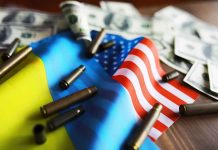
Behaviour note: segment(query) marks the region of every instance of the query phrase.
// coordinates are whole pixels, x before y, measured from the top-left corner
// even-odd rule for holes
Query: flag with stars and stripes
[[[150,137],[145,140],[141,148],[143,150],[154,150],[159,149],[151,139],[155,140],[178,119],[178,108],[180,104],[191,103],[195,101],[197,94],[188,88],[183,86],[177,81],[172,81],[165,83],[160,82],[161,77],[164,73],[160,66],[157,51],[154,45],[149,39],[140,37],[132,40],[128,40],[120,36],[112,34],[107,34],[102,42],[114,40],[116,44],[111,48],[100,52],[92,59],[85,57],[86,49],[81,45],[72,39],[72,32],[66,31],[31,44],[34,52],[18,66],[17,70],[20,70],[4,82],[0,84],[0,108],[2,116],[0,119],[1,126],[0,135],[0,149],[12,149],[16,146],[16,150],[31,149],[43,150],[46,149],[66,150],[70,149],[87,150],[115,150],[124,149],[133,130],[142,118],[143,119],[155,103],[161,103],[164,107],[162,112],[158,120],[150,132]],[[39,107],[52,101],[56,101],[79,90],[89,87],[95,85],[98,89],[98,94],[80,104],[85,108],[85,113],[76,119],[69,122],[55,131],[47,134],[47,140],[45,144],[39,146],[33,143],[32,132],[34,125],[40,123],[46,125],[46,120],[40,114]],[[66,90],[61,90],[58,83],[80,65],[85,65],[86,69],[82,75]],[[92,32],[92,39],[96,36],[97,32]],[[74,105],[67,109],[75,107]]]
[[[102,41],[105,43],[111,40],[115,41],[116,45],[108,50],[96,55],[96,61],[100,63],[107,72],[126,89],[130,97],[133,106],[139,118],[143,119],[155,103],[159,103],[164,106],[159,118],[149,134],[152,139],[155,140],[168,128],[179,118],[179,105],[190,103],[194,102],[198,95],[197,93],[190,89],[182,85],[177,81],[171,81],[167,83],[161,82],[161,78],[165,73],[162,69],[160,65],[159,59],[158,52],[153,42],[147,38],[139,38],[132,40],[126,40],[121,37],[113,35],[107,37]]]

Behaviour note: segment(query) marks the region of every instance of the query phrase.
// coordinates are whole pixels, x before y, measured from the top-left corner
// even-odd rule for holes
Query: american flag
[[[198,94],[192,90],[184,86],[176,80],[171,81],[167,83],[161,82],[161,78],[165,73],[163,69],[161,68],[159,60],[158,52],[155,46],[152,41],[147,38],[138,38],[134,40],[123,40],[122,38],[114,36],[106,36],[103,42],[107,42],[110,40],[114,40],[116,43],[116,45],[110,49],[96,55],[96,61],[100,63],[109,74],[112,75],[112,78],[122,84],[125,89],[126,89],[133,106],[137,115],[141,119],[143,119],[155,103],[159,103],[163,105],[163,109],[157,122],[156,122],[149,135],[154,141],[168,128],[179,118],[179,105],[183,104],[192,103],[195,101],[198,96]]]

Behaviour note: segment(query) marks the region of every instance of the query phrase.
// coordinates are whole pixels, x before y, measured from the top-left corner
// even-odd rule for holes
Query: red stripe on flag
[[[158,71],[161,76],[165,74],[165,72],[161,67],[158,54],[158,51],[155,46],[153,42],[150,40],[146,38],[145,38],[139,42],[147,46],[151,51],[152,52],[155,59],[155,61],[156,67]],[[196,99],[198,99],[196,98],[200,95],[199,94],[190,88],[188,87],[186,87],[182,85],[177,81],[179,80],[175,80],[173,81],[167,82],[172,85],[184,93],[190,96],[191,98]]]
[[[185,102],[181,99],[176,96],[167,90],[166,90],[158,84],[153,75],[151,70],[151,66],[145,54],[139,50],[135,49],[130,53],[137,56],[141,58],[141,59],[144,63],[146,66],[151,82],[154,88],[155,86],[156,90],[160,91],[158,92],[160,93],[172,101],[179,105],[182,104],[186,104],[186,102]]]
[[[130,80],[124,76],[118,75],[117,76],[113,76],[113,79],[117,80],[120,83],[124,86],[130,95],[133,105],[136,111],[141,119],[146,118],[144,117],[148,114],[147,113],[140,104],[140,103],[137,97],[135,92],[136,92]],[[168,127],[163,124],[159,121],[157,119],[157,121],[154,126],[157,129],[162,132],[166,130]]]
[[[152,106],[157,103],[159,103],[158,99],[157,101],[154,97],[152,97],[147,89],[146,85],[144,83],[144,78],[139,67],[133,63],[128,61],[126,61],[119,67],[122,68],[131,68],[131,69],[137,76],[139,81],[141,81],[140,84],[142,91],[143,94],[146,99]],[[172,111],[166,107],[164,107],[162,112],[168,117],[173,120],[176,121],[179,116],[179,115]],[[169,98],[168,95],[167,98],[172,99],[172,97]],[[159,89],[157,89],[161,87],[156,88],[159,92]],[[167,95],[168,93],[169,93],[168,91]],[[165,94],[164,96],[166,96]],[[154,86],[155,88],[155,85]]]

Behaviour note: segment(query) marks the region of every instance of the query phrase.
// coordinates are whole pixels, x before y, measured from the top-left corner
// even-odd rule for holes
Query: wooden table
[[[213,115],[199,116],[186,117],[182,117],[173,125],[158,139],[156,143],[158,144],[161,149],[172,150],[177,150],[196,149],[201,150],[218,149],[218,143],[215,138],[218,138],[218,114]],[[178,7],[184,9],[203,20],[218,26],[218,20],[217,16],[218,8],[218,1],[192,1],[191,2],[179,3],[174,4]],[[5,0],[0,0],[0,6],[10,6],[14,5],[23,7],[55,12],[60,11],[58,7],[60,0],[52,1],[53,0],[48,1],[44,1],[42,6],[41,0],[34,0],[30,1],[26,0],[19,0],[21,1],[11,0],[10,2]],[[150,7],[143,6],[139,7],[140,12],[144,15],[151,16],[154,12],[163,7],[167,5],[161,5],[155,6],[148,6]],[[212,99],[204,95],[201,95],[196,103],[210,102]],[[172,69],[163,64],[164,69],[168,71],[172,70]],[[93,3],[97,2],[94,0],[89,0]]]

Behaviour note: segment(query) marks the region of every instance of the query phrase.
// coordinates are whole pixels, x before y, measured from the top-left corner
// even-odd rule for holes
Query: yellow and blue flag
[[[85,150],[117,150],[122,148],[132,130],[140,119],[140,117],[134,108],[127,88],[115,80],[111,77],[119,67],[127,56],[129,52],[142,38],[138,38],[133,40],[127,40],[119,36],[109,34],[105,37],[104,42],[111,40],[115,40],[116,44],[115,46],[96,55],[95,58],[89,59],[85,56],[86,50],[79,44],[73,40],[71,32],[67,31],[53,36],[32,44],[33,53],[18,66],[15,70],[19,70],[7,80],[0,84],[0,109],[1,113],[0,120],[1,127],[0,132],[0,150],[9,150],[13,149],[20,150],[29,149],[68,150],[72,149]],[[65,126],[47,134],[47,142],[39,146],[34,144],[32,130],[35,124],[41,123],[45,124],[46,120],[40,115],[40,106],[59,99],[63,97],[71,94],[79,90],[94,85],[98,87],[98,94],[83,103],[86,111],[82,116],[66,124]],[[58,85],[61,80],[72,72],[76,68],[81,65],[86,65],[86,70],[79,79],[76,80],[69,89],[62,91]],[[159,149],[148,137],[141,149],[146,150]],[[92,35],[95,36],[97,32],[93,32]]]

